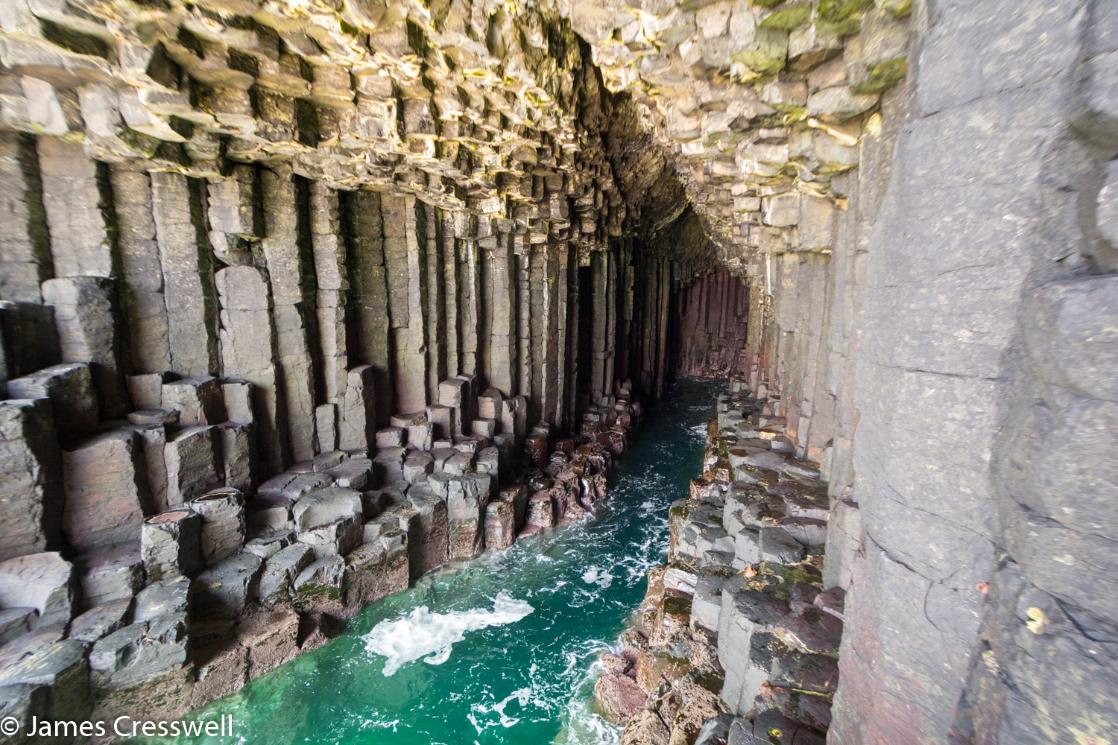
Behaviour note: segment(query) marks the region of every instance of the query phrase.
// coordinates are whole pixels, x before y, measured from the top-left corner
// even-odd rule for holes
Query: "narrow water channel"
[[[515,743],[596,745],[617,741],[619,732],[592,712],[592,667],[598,653],[615,641],[645,592],[645,571],[665,560],[669,503],[687,493],[689,479],[698,474],[706,424],[711,415],[719,384],[684,381],[677,383],[637,433],[632,446],[610,477],[610,498],[597,517],[423,578],[412,588],[365,609],[342,636],[248,685],[239,693],[194,713],[205,719],[231,714],[240,743],[282,745],[286,743],[408,745]]]

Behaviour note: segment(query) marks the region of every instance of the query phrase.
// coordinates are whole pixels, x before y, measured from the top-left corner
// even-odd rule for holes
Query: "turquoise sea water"
[[[248,685],[244,690],[191,715],[205,720],[231,714],[236,724],[237,742],[282,745],[287,743],[405,745],[516,743],[577,743],[586,745],[617,742],[619,732],[592,712],[593,664],[599,652],[614,643],[645,593],[645,571],[666,560],[668,504],[687,493],[689,480],[698,474],[707,420],[712,414],[718,384],[681,381],[650,415],[609,479],[610,497],[597,516],[423,578],[414,587],[363,610],[342,636]],[[215,743],[231,740],[198,738],[188,742]]]

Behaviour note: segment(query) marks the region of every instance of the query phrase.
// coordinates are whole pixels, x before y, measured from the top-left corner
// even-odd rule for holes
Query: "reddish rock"
[[[621,674],[613,673],[605,673],[598,678],[595,687],[595,698],[605,718],[617,724],[623,725],[629,722],[633,715],[644,706],[648,698],[646,694],[633,679]]]

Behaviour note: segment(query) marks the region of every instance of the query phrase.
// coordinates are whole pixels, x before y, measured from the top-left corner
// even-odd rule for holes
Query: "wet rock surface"
[[[75,567],[71,615],[87,613],[180,574],[192,577],[246,550],[266,563],[261,582],[283,597],[308,567],[291,551],[269,576],[266,562],[297,544],[334,570],[352,551],[378,566],[371,543],[385,525],[404,534],[410,576],[577,517],[601,496],[600,456],[625,450],[630,413],[609,397],[657,399],[673,375],[744,376],[769,413],[722,412],[738,438],[711,468],[722,489],[701,488],[677,518],[675,559],[695,584],[672,577],[665,592],[690,594],[695,625],[713,632],[724,588],[719,569],[808,562],[826,545],[822,586],[850,591],[832,741],[844,744],[1112,739],[1115,603],[1113,338],[1118,132],[1113,1],[1012,0],[947,4],[915,0],[742,0],[631,4],[623,0],[356,4],[43,2],[11,0],[0,18],[0,562],[58,552]],[[226,486],[243,494],[243,514],[213,515],[196,550],[190,527],[142,537],[151,519]],[[310,492],[335,487],[361,492],[361,516],[297,527],[294,507]],[[153,693],[188,702],[193,668],[113,694],[131,704]],[[37,606],[1,604],[0,637],[17,641],[36,632]],[[437,475],[491,477],[489,499],[456,489],[452,511],[429,482]],[[521,455],[536,468],[506,509],[492,506]],[[241,678],[241,653],[216,651],[212,691]],[[22,717],[50,702],[16,682],[11,704]],[[637,712],[646,738],[668,737],[669,722]],[[555,440],[574,435],[602,450],[587,457]]]
[[[831,706],[838,683],[838,652],[843,628],[842,589],[823,590],[822,572],[828,505],[825,487],[813,465],[771,451],[771,440],[753,437],[762,426],[774,427],[771,402],[757,398],[738,379],[718,401],[718,417],[709,424],[702,476],[691,483],[691,495],[671,505],[668,564],[652,570],[637,624],[622,637],[623,655],[604,655],[594,695],[605,717],[624,726],[622,742],[769,743],[775,736],[783,743],[823,743],[831,720]],[[738,444],[749,438],[763,444],[751,448]],[[811,530],[803,530],[804,519],[812,519]]]
[[[450,562],[509,547],[526,530],[528,484],[547,500],[547,520],[536,526],[537,532],[587,515],[605,495],[605,477],[616,451],[599,443],[596,435],[603,427],[622,432],[640,420],[641,406],[631,400],[628,385],[586,411],[594,432],[571,439],[540,438],[549,456],[542,470],[530,464],[535,452],[516,452],[517,426],[500,441],[483,434],[433,441],[425,414],[393,417],[405,425],[371,439],[373,449],[327,450],[243,491],[231,485],[207,490],[168,510],[156,512],[147,492],[146,454],[134,432],[113,430],[78,444],[81,457],[66,453],[67,510],[82,509],[86,518],[71,517],[62,525],[84,551],[72,563],[57,552],[29,553],[0,562],[0,660],[8,707],[19,716],[57,717],[61,711],[100,719],[154,707],[180,713],[226,695],[335,634],[366,605],[408,588],[415,579]],[[241,407],[225,407],[217,380],[195,378],[161,386],[162,413],[137,415],[145,424],[191,435]],[[194,484],[184,492],[168,491],[176,500],[203,485],[195,469],[183,473],[179,485]],[[451,389],[472,396],[468,379],[455,379]],[[490,390],[479,408],[499,406],[499,395]],[[473,410],[460,396],[448,411]],[[384,466],[417,465],[405,474]]]

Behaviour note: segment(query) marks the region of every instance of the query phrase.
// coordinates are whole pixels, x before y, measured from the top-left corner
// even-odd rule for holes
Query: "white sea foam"
[[[360,728],[364,730],[369,728],[384,729],[391,729],[394,733],[398,732],[399,725],[401,723],[399,719],[395,719],[389,720],[385,718],[381,718],[375,714],[360,724]]]
[[[613,576],[608,570],[602,569],[596,566],[590,566],[582,575],[582,580],[587,584],[596,585],[602,589],[606,589],[612,584]]]
[[[458,612],[432,613],[427,606],[419,606],[400,619],[381,621],[364,636],[367,653],[386,657],[383,674],[391,677],[403,665],[418,659],[433,665],[442,664],[449,659],[453,645],[463,640],[468,632],[515,623],[533,612],[533,607],[525,601],[514,599],[503,591],[496,596],[492,609],[476,608]]]
[[[599,715],[590,705],[593,698],[593,683],[601,672],[600,663],[595,660],[573,685],[574,695],[567,700],[564,720],[559,735],[553,740],[553,745],[617,745],[620,740],[621,728],[614,726]],[[589,651],[596,657],[600,651],[608,646],[601,642],[593,642]]]
[[[506,712],[506,706],[515,701],[521,709],[527,706],[532,697],[532,690],[526,686],[514,691],[500,701],[492,704],[477,703],[471,705],[471,713],[466,717],[480,734],[489,727],[498,725],[504,728],[511,728],[520,721],[520,717],[512,716]],[[496,713],[498,717],[497,722],[479,721],[478,716],[487,718],[486,715]]]

